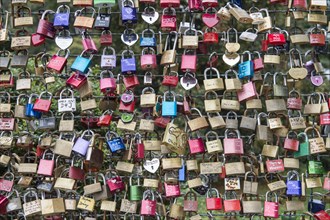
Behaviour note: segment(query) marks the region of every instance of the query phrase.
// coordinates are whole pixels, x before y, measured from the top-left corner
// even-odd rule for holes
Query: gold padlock
[[[281,63],[280,56],[278,52],[277,48],[273,47],[268,47],[267,52],[264,56],[264,63],[267,64],[277,64],[277,65]],[[272,50],[276,53],[274,54],[269,54],[269,51]]]
[[[263,8],[258,11],[262,12],[260,13],[265,12],[266,16],[265,15],[263,19],[264,21],[264,22],[260,24],[258,24],[258,32],[262,32],[270,30],[272,27],[272,20],[267,9],[265,8]]]
[[[15,27],[19,27],[32,26],[33,24],[33,18],[31,13],[31,9],[29,7],[23,6],[18,9],[17,10],[15,16],[16,16],[14,20],[14,25]],[[28,16],[25,16],[26,15]]]
[[[316,13],[311,11],[310,9],[308,15],[307,19],[308,23],[315,24],[319,24],[326,25],[327,23],[327,16],[324,10],[323,13],[323,14]]]
[[[176,55],[176,47],[178,39],[178,35],[177,32],[171,31],[173,32],[170,32],[166,39],[164,50],[165,50],[162,55],[161,60],[161,65],[168,65],[173,64],[175,63]],[[172,49],[171,50],[170,42],[173,36],[174,34],[174,44]]]
[[[198,47],[198,40],[197,31],[194,29],[186,29],[184,33],[182,39],[182,48],[187,49],[197,49]]]
[[[249,13],[235,4],[231,4],[229,1],[226,6],[227,7],[229,8],[229,12],[235,17],[235,19],[241,23],[247,24],[251,24],[253,20],[249,14],[247,14]]]

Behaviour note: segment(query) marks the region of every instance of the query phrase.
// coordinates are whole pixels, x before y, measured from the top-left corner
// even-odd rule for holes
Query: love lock
[[[180,79],[180,83],[182,87],[186,90],[190,90],[195,87],[198,83],[197,79],[195,77],[195,73],[186,72],[184,76]]]

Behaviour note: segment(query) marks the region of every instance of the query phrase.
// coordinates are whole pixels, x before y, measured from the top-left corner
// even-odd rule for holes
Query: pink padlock
[[[109,70],[105,70],[100,73],[100,88],[102,92],[106,94],[112,92],[114,92],[116,89],[117,84],[116,83],[116,79],[114,77],[113,73]],[[105,74],[108,74],[109,76],[110,77],[105,77]]]
[[[143,194],[143,198],[141,204],[140,214],[143,216],[155,216],[156,214],[156,202],[155,197],[153,191],[149,190],[145,190]]]
[[[252,55],[257,54],[258,57],[255,57],[253,61],[253,63],[254,71],[258,71],[264,69],[264,65],[263,60],[260,53],[258,51],[254,51],[253,53],[254,54]]]
[[[95,43],[89,34],[85,31],[83,31],[82,34],[82,42],[84,50],[90,52],[94,54],[98,52],[98,50],[95,44]]]
[[[224,152],[225,156],[227,154],[241,155],[244,154],[243,141],[240,137],[240,133],[239,130],[232,130],[226,129],[225,133],[225,137],[223,141],[224,143]],[[229,132],[234,133],[236,137],[232,138],[230,138],[227,136],[231,133]]]
[[[181,194],[180,188],[179,184],[172,184],[164,183],[165,192],[165,196],[168,198],[175,197],[179,197]]]
[[[38,171],[37,169],[37,174],[47,176],[53,176],[53,172],[55,163],[55,159],[54,161],[55,156],[51,149],[47,149],[44,153],[42,158],[39,162]],[[52,155],[52,158],[50,159],[45,159],[46,155]]]
[[[196,72],[197,57],[196,52],[197,51],[193,50],[185,49],[183,55],[182,54],[181,70],[184,72],[188,71],[191,72]]]
[[[255,86],[254,82],[250,81],[248,81],[248,82],[242,85],[242,90],[237,91],[237,95],[239,102],[240,102],[255,98],[257,95],[256,87]]]
[[[57,55],[53,55],[47,65],[47,68],[51,69],[58,73],[61,73],[66,65],[68,57],[69,57],[70,53],[70,51],[68,49],[64,50],[60,49],[56,54]],[[60,52],[61,52],[64,51],[65,55],[66,56],[60,56]]]
[[[156,56],[155,51],[154,49],[150,47],[147,47],[142,50],[142,54],[140,58],[141,64],[141,68],[144,70],[151,69],[155,69],[157,66]]]
[[[297,151],[299,150],[299,146],[300,142],[299,142],[297,133],[293,131],[289,131],[286,138],[285,137],[284,144],[284,149],[286,150],[293,151]]]
[[[189,137],[188,143],[191,155],[192,154],[197,154],[204,153],[205,151],[205,147],[203,139],[200,137],[198,131],[196,132],[197,134],[197,138],[193,138]]]
[[[112,170],[106,173],[106,182],[109,188],[111,193],[117,193],[122,191],[125,190],[125,184],[122,180],[120,176],[115,172],[117,171]]]
[[[266,201],[264,203],[264,217],[277,218],[279,217],[279,208],[278,197],[276,193],[268,191],[266,194]],[[271,201],[273,196],[275,196],[275,201]]]
[[[292,6],[293,8],[297,8],[305,10],[307,10],[307,1],[305,0],[293,0]]]

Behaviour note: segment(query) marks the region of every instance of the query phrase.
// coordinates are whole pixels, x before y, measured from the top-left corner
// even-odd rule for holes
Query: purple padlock
[[[321,86],[323,83],[323,78],[321,74],[316,72],[316,70],[314,70],[311,72],[311,76],[310,78],[313,85],[319,87],[317,86]]]
[[[122,52],[121,67],[121,71],[123,75],[130,74],[134,74],[136,71],[136,61],[134,56],[134,52],[130,50],[125,50]],[[127,58],[125,58],[125,54],[127,54],[130,56]]]
[[[85,156],[88,150],[89,146],[92,141],[94,137],[94,132],[90,130],[87,130],[83,132],[82,136],[78,138],[74,145],[72,150],[77,153],[81,155]],[[87,137],[91,137],[90,138],[88,141]]]
[[[314,70],[315,70],[313,59],[313,55],[311,50],[308,50],[305,54],[305,60],[309,54],[310,55],[312,56],[312,60],[307,61],[304,65],[304,66],[307,70],[309,74]]]
[[[66,5],[62,5],[58,7],[56,13],[55,12],[54,23],[54,27],[57,28],[63,28],[68,29],[70,24],[69,19],[70,21],[70,7]],[[61,9],[63,9],[64,8],[63,12]]]

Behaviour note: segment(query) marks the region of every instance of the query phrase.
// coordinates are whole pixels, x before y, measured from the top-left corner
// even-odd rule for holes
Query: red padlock
[[[106,127],[110,126],[112,120],[112,116],[113,112],[112,110],[106,110],[99,119],[97,123],[97,126],[102,127],[102,126]]]
[[[0,191],[11,192],[14,184],[14,174],[10,172],[8,172],[3,175],[3,176],[0,180]]]
[[[100,73],[100,88],[102,92],[106,94],[110,92],[114,92],[115,91],[117,87],[116,80],[114,77],[113,73],[109,70],[105,70]],[[110,77],[105,77],[105,74],[108,74],[109,76]]]
[[[219,4],[217,0],[202,0],[202,3],[203,7],[207,8],[212,7],[216,8],[220,5]]]
[[[156,206],[157,206],[155,198],[153,191],[149,190],[145,190],[143,194],[143,198],[141,202],[141,206],[140,213],[142,216],[155,216],[156,214]]]
[[[166,86],[175,87],[177,86],[179,80],[178,73],[174,71],[171,71],[171,72],[167,74],[168,73],[165,73],[163,78],[162,85]]]
[[[266,39],[264,40],[262,40],[261,49],[262,52],[267,52],[268,48],[268,40]]]
[[[224,201],[223,199],[224,207],[224,212],[237,212],[241,211],[241,204],[239,199],[237,199],[237,197],[236,192],[232,191],[225,191],[224,196]],[[228,199],[227,196],[233,196],[233,198],[232,199]]]
[[[254,71],[259,71],[263,69],[264,69],[264,65],[263,60],[260,53],[258,51],[254,51],[253,54],[253,55],[255,54],[259,57],[254,57],[253,62]]]
[[[52,22],[48,21],[51,19],[46,19],[45,16],[49,15],[47,14],[51,14],[55,13],[54,11],[50,10],[45,10],[39,22],[37,30],[37,34],[39,34],[48,38],[54,39],[56,30],[55,29]]]
[[[284,34],[280,32],[274,32],[276,33],[271,33],[267,34],[268,44],[271,45],[277,46],[286,44],[286,38]]]
[[[39,95],[39,98],[37,98],[35,103],[34,104],[33,109],[34,111],[43,112],[48,112],[50,109],[52,97],[52,94],[49,92],[45,92],[47,91],[43,92]],[[43,94],[44,95],[48,95],[48,100],[46,99],[42,99]]]
[[[237,91],[237,95],[239,102],[245,101],[257,97],[257,93],[256,88],[254,82],[248,80],[248,82],[243,84],[242,86],[242,90]]]
[[[197,134],[197,138],[193,138],[189,137],[188,143],[190,151],[190,154],[197,154],[204,153],[205,151],[205,147],[203,139],[200,137],[198,131],[196,132]]]
[[[192,191],[190,191],[186,193],[184,197],[184,205],[183,205],[185,213],[186,212],[197,212],[198,210],[198,202],[196,193]]]
[[[5,196],[0,194],[0,214],[4,214],[3,215],[7,214],[7,210],[6,208],[9,203],[9,199]]]
[[[0,81],[0,87],[5,88],[9,88],[14,87],[14,78],[10,70],[9,69],[7,70],[1,70],[1,72],[0,76],[4,78],[6,78],[6,80]]]
[[[123,77],[123,81],[126,88],[129,89],[133,88],[139,85],[140,84],[137,76],[135,75],[127,75],[126,77],[126,75]]]
[[[206,206],[207,210],[211,210],[209,211],[216,210],[221,210],[222,208],[222,200],[217,189],[215,188],[211,188],[207,190]]]
[[[135,143],[134,158],[136,161],[140,161],[144,159],[145,155],[145,150],[143,149],[145,149],[144,145],[142,141],[142,137],[138,132],[135,136]]]
[[[196,50],[190,50],[185,49],[183,55],[182,54],[181,70],[184,72],[191,72],[195,73],[196,71],[197,59]]]
[[[326,33],[324,29],[319,29],[316,27],[314,27],[310,32],[309,36],[310,42],[311,45],[314,46],[325,46],[326,40]]]
[[[107,180],[106,181],[111,193],[115,193],[120,192],[124,190],[125,190],[125,184],[122,180],[120,176],[115,172],[117,171],[112,170],[106,173]]]
[[[100,38],[100,42],[101,46],[111,46],[112,44],[112,34],[110,30],[105,30],[103,31],[102,32]]]
[[[300,110],[301,110],[302,106],[302,99],[300,97],[300,93],[296,90],[294,89],[289,92],[289,96],[287,100],[287,109]]]
[[[203,10],[202,1],[203,0],[188,0],[188,6],[191,11],[201,11]]]
[[[320,125],[329,125],[330,123],[330,113],[323,113],[325,114],[321,114],[320,117]]]
[[[180,7],[180,0],[160,0],[160,5],[162,8],[173,7],[171,8],[176,8]]]
[[[167,124],[170,123],[171,119],[172,118],[167,117],[159,116],[161,117],[157,117],[154,122],[155,126],[162,128],[166,128]]]
[[[55,156],[53,152],[49,149],[47,149],[44,153],[42,159],[40,159],[39,165],[38,167],[37,174],[45,176],[53,176],[54,164],[55,166],[55,159],[54,161]],[[53,157],[50,159],[46,159],[44,158],[48,155],[50,155]]]
[[[69,178],[76,180],[84,180],[85,176],[85,172],[83,168],[83,157],[73,156],[71,163],[71,165],[69,169],[69,175],[68,173]],[[81,165],[80,167],[76,167],[74,164],[78,161],[79,161]]]
[[[161,19],[161,29],[164,31],[176,31],[176,13],[175,9],[171,7],[172,8],[164,8],[163,13]]]
[[[315,212],[313,217],[317,219],[318,220],[330,220],[330,215],[324,210],[322,210],[318,212],[316,214]]]
[[[240,132],[237,130],[232,130],[226,129],[225,133],[225,137],[223,141],[224,145],[224,153],[225,155],[228,154],[240,155],[244,154],[243,141],[240,137]],[[232,138],[228,138],[228,135],[233,133],[234,132],[236,137]]]
[[[203,36],[203,42],[206,44],[218,44],[219,40],[219,36],[216,28],[214,27],[210,28],[206,28],[205,31],[205,32]]]
[[[97,47],[96,47],[95,43],[89,34],[85,31],[83,31],[82,34],[82,44],[85,52],[86,51],[92,53],[97,53],[98,51]]]
[[[70,51],[68,49],[64,50],[60,49],[55,56],[54,54],[48,63],[47,66],[47,68],[54,70],[55,72],[60,73],[62,72],[67,63],[67,58],[69,57],[70,53]],[[60,56],[60,52],[63,51],[65,52],[65,56],[64,57]]]
[[[157,64],[155,50],[153,48],[149,47],[145,47],[142,51],[142,54],[140,58],[141,68],[144,70],[150,69],[154,69],[157,68]]]
[[[266,163],[267,172],[271,173],[278,172],[282,172],[284,171],[284,167],[283,160],[281,159],[277,159],[275,160],[267,160]]]
[[[181,195],[180,187],[179,184],[172,184],[164,183],[165,193],[165,195],[167,198],[178,197]]]
[[[125,90],[125,91],[121,96],[120,104],[119,107],[119,111],[130,112],[134,112],[135,106],[135,102],[136,102],[133,91],[131,90]]]
[[[278,197],[276,193],[268,191],[266,194],[266,201],[264,203],[264,217],[277,218],[279,217],[279,208]],[[272,201],[272,196],[275,196],[275,201]]]
[[[85,75],[77,73],[74,73],[67,79],[66,84],[72,87],[73,88],[78,89],[87,82],[87,75]]]
[[[299,142],[298,138],[297,133],[293,131],[289,131],[286,138],[285,137],[284,145],[284,149],[291,151],[298,151],[299,149]],[[291,139],[290,137],[291,135]]]

